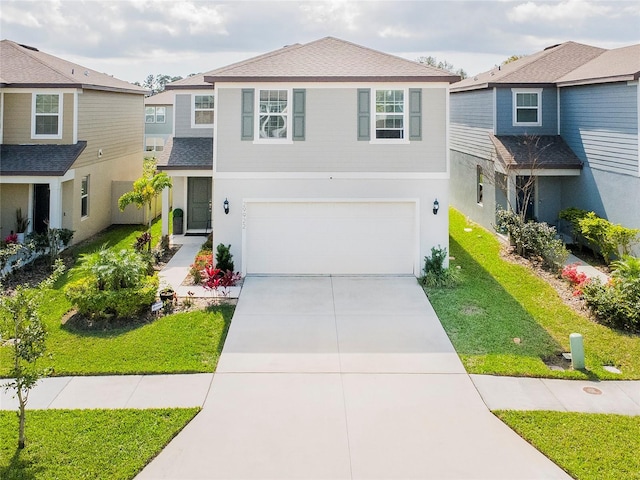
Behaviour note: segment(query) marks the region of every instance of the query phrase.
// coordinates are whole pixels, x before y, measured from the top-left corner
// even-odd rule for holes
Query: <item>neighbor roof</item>
[[[295,44],[240,62],[208,72],[203,76],[206,82],[296,82],[303,81],[326,82],[364,81],[391,81],[406,82],[410,81],[429,82],[456,82],[460,77],[443,70],[374,50],[332,37],[327,37],[305,44]]]
[[[0,145],[0,176],[28,175],[61,176],[65,174],[87,146],[87,141],[79,141],[75,144],[68,144],[60,145],[48,144],[14,145],[4,144]]]
[[[130,93],[143,94],[149,92],[143,88],[105,74],[42,52],[32,47],[21,45],[9,40],[1,40],[0,45],[0,58],[2,66],[2,76],[1,85],[7,87],[30,88],[78,88],[125,92]]]
[[[490,133],[490,137],[496,149],[497,154],[503,165],[510,168],[527,169],[581,169],[583,165],[580,160],[560,136],[549,135],[539,136],[496,136]]]
[[[209,137],[198,137],[194,138],[170,138],[166,143],[163,151],[157,161],[157,166],[159,170],[207,169],[211,169],[213,165],[213,138]]]
[[[558,79],[558,85],[563,86],[580,84],[603,83],[615,81],[631,81],[638,80],[640,76],[640,44],[629,46],[606,51],[594,59],[579,67]]]
[[[173,105],[174,103],[175,92],[168,90],[162,92],[145,98],[144,105]]]
[[[477,89],[492,88],[496,86],[529,86],[552,85],[561,78],[574,70],[604,53],[604,49],[569,41],[521,58],[515,61],[496,67],[490,71],[479,74],[461,81],[451,86],[451,92]]]
[[[200,73],[166,84],[165,86],[165,90],[184,89],[212,89],[212,85],[204,80],[205,73]]]

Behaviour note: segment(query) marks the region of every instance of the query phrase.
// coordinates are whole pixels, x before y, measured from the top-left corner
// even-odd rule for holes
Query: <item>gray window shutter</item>
[[[293,133],[292,137],[294,141],[301,141],[305,140],[305,120],[306,98],[306,89],[293,89]]]
[[[241,122],[242,120],[241,129],[241,140],[254,140],[254,89],[242,89],[242,107]]]
[[[370,107],[370,103],[371,89],[358,89],[358,141],[369,141],[371,136],[370,130],[371,130],[370,124],[371,120]]]
[[[409,140],[422,140],[422,114],[421,110],[422,106],[421,95],[421,89],[409,89]]]

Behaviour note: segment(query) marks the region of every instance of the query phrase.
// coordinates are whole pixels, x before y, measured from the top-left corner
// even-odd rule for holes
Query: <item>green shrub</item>
[[[202,244],[201,249],[201,250],[212,251],[213,249],[213,243],[212,234],[209,234],[206,241]]]
[[[425,257],[424,275],[419,280],[420,284],[427,287],[436,287],[444,288],[456,286],[459,282],[458,270],[444,267],[447,259],[447,249],[439,246],[431,248],[431,256]]]
[[[223,272],[230,271],[234,271],[234,266],[233,257],[230,251],[231,245],[225,245],[221,243],[217,246],[216,257],[216,268],[220,269]]]
[[[194,261],[190,266],[190,270],[189,272],[192,277],[195,284],[200,284],[202,280],[202,272],[205,267],[212,264],[213,256],[212,251],[206,250],[201,250],[196,257]]]
[[[613,256],[617,256],[628,255],[633,244],[637,241],[640,234],[640,229],[630,229],[618,224],[613,224],[607,220],[597,216],[594,212],[588,212],[585,216],[578,221],[581,233],[590,243],[593,248],[600,252],[605,262],[608,264]]]
[[[117,290],[125,288],[132,288],[138,285],[147,276],[148,268],[148,262],[141,253],[130,250],[123,249],[119,251],[113,251],[103,246],[99,251],[89,254],[81,255],[82,263],[79,269],[81,273],[87,276],[92,276],[96,282],[96,286],[98,290]]]
[[[583,286],[583,296],[587,305],[600,323],[617,328],[636,332],[640,331],[640,277],[623,280],[614,277],[608,284],[603,284],[597,279],[592,279]]]
[[[571,207],[560,211],[558,215],[560,220],[566,221],[569,225],[571,235],[575,244],[581,245],[585,243],[585,240],[582,234],[579,222],[589,213],[587,210],[580,209],[573,207]]]
[[[65,288],[65,294],[68,299],[76,308],[79,313],[91,318],[130,318],[140,313],[151,305],[155,299],[159,283],[156,276],[149,276],[142,280],[136,287],[122,288],[115,290],[98,290],[96,279],[92,277],[87,277],[71,283]]]

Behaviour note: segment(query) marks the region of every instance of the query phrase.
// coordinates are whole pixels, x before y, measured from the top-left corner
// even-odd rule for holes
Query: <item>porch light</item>
[[[229,214],[229,210],[230,210],[229,206],[229,202],[227,198],[226,197],[224,203],[223,201],[223,206],[225,214]]]
[[[436,215],[437,215],[439,208],[439,203],[437,199],[436,198],[433,204],[433,214]]]

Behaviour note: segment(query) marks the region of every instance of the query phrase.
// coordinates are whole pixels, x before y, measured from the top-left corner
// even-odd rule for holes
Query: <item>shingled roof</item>
[[[175,100],[175,92],[168,90],[162,92],[145,98],[144,104],[148,106],[155,105],[173,105]]]
[[[616,81],[632,81],[640,79],[640,44],[629,46],[606,51],[597,57],[565,75],[558,80],[558,85],[563,86],[584,84],[601,83]]]
[[[5,87],[28,88],[77,88],[114,91],[141,94],[149,93],[143,88],[105,74],[42,52],[35,48],[21,45],[9,40],[1,40],[0,45],[0,58],[2,66],[2,77],[0,84]]]
[[[76,144],[55,145],[51,144],[14,145],[4,144],[0,145],[0,176],[32,175],[51,176],[61,176],[65,174],[87,146],[87,141],[78,141]]]
[[[582,44],[570,41],[551,47],[539,52],[521,58],[515,61],[497,67],[491,70],[463,80],[451,86],[451,92],[490,88],[497,86],[505,87],[510,86],[529,86],[552,85],[564,76],[604,53],[605,49]]]
[[[547,135],[543,136],[497,136],[490,134],[490,138],[494,145],[498,156],[503,165],[509,168],[537,170],[542,169],[581,169],[583,165],[580,160],[560,136]]]
[[[460,77],[440,69],[384,53],[332,37],[328,37],[305,44],[295,44],[240,62],[205,73],[204,80],[208,82],[298,82],[303,81],[326,82],[365,81],[406,82],[456,82]]]
[[[170,138],[166,143],[163,151],[157,161],[157,168],[160,170],[212,169],[213,163],[213,139],[210,137],[198,137],[196,138]]]

